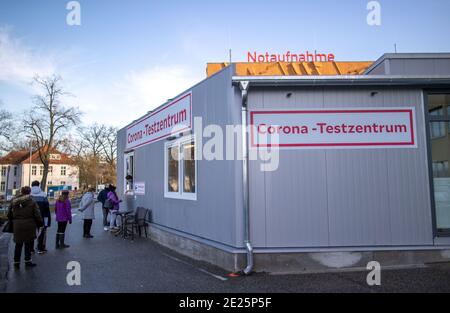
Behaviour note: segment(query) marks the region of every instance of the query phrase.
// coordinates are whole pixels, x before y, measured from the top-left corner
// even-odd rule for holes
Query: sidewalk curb
[[[4,293],[6,290],[7,280],[7,276],[9,268],[9,246],[11,238],[11,234],[0,233],[0,293]]]

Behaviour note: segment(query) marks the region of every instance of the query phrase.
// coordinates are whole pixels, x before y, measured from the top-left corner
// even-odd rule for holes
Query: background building
[[[29,186],[31,182],[36,180],[41,181],[44,168],[39,157],[38,151],[33,151],[30,157],[30,150],[22,150],[18,151],[12,151],[0,159],[0,195],[5,196],[7,190],[9,195],[13,194],[23,186]],[[68,155],[55,150],[50,154],[50,165],[47,180],[47,188],[53,186],[66,186],[72,189],[79,187],[79,178],[78,169]]]

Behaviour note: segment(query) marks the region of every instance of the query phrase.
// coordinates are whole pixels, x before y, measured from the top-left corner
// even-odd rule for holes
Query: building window
[[[66,182],[65,181],[61,181],[61,185],[64,185],[62,186],[66,185]]]
[[[61,160],[61,155],[59,154],[50,154],[49,159],[52,160]]]
[[[430,134],[432,139],[441,137],[445,136],[445,122],[434,122],[436,123],[431,123],[430,128]],[[441,106],[440,108],[437,108],[430,110],[430,114],[429,112],[430,117],[443,117],[443,110]]]
[[[6,169],[8,169],[4,166],[2,166],[1,171],[1,176],[6,176]]]
[[[48,170],[48,174],[51,175],[53,174],[53,166],[49,166]]]
[[[13,189],[17,189],[17,183],[15,180],[13,183]]]
[[[444,235],[450,233],[450,171],[449,167],[450,157],[450,143],[448,135],[450,130],[450,94],[428,94],[427,99],[430,136],[431,169],[433,181],[434,197],[435,222],[438,235]]]
[[[133,192],[134,188],[134,153],[129,153],[125,155],[125,162],[124,167],[125,173],[125,180],[124,184],[125,188],[125,193]]]
[[[165,197],[170,198],[193,200],[196,200],[197,195],[196,180],[197,182],[196,176],[195,143],[193,137],[190,136],[173,142],[166,143],[165,148]]]
[[[442,177],[448,177],[450,176],[449,169],[449,162],[447,161],[433,161],[432,163],[433,177],[437,177],[435,178]]]
[[[61,166],[61,176],[66,176],[66,166]]]
[[[37,175],[37,166],[32,166],[32,175]]]
[[[44,170],[44,166],[40,166],[40,174],[42,177]]]
[[[50,186],[52,186],[52,184],[53,186],[52,181],[48,181],[47,185]]]
[[[0,187],[0,191],[3,192],[5,191],[5,182],[1,182]]]
[[[17,176],[17,167],[14,167],[13,174],[15,176]]]

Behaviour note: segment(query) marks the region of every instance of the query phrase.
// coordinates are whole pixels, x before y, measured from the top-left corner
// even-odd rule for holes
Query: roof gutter
[[[319,86],[342,86],[346,87],[351,86],[409,86],[432,87],[450,87],[450,76],[432,76],[428,75],[424,76],[409,76],[393,75],[389,76],[385,75],[343,75],[341,76],[232,76],[232,83],[237,85],[242,81],[246,81],[250,82],[252,86],[258,87],[263,86],[306,86],[310,87]]]

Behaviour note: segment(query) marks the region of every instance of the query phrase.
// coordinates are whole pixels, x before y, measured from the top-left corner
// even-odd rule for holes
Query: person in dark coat
[[[109,186],[100,191],[100,192],[97,197],[97,200],[102,203],[103,218],[103,222],[104,230],[107,231],[108,229],[109,224],[108,219],[109,209],[107,208],[105,208],[105,203],[106,199],[111,187],[111,185],[109,185]]]
[[[13,239],[15,243],[14,264],[15,268],[19,268],[23,246],[25,249],[25,263],[26,267],[33,267],[37,265],[32,262],[31,255],[34,239],[36,239],[36,230],[44,224],[37,203],[30,197],[31,188],[27,186],[21,188],[21,194],[12,200],[8,212],[8,218],[12,220],[13,226]]]
[[[38,204],[40,212],[44,222],[44,224],[39,230],[37,250],[37,254],[42,254],[47,252],[46,247],[46,237],[47,229],[51,224],[51,215],[49,207],[49,202],[46,193],[41,190],[39,181],[32,182],[31,193],[32,199]]]

